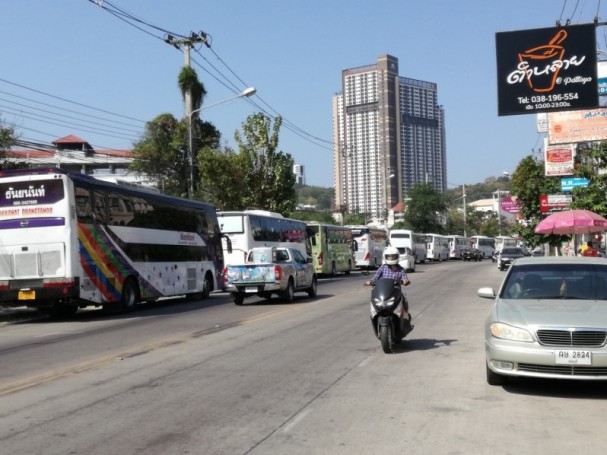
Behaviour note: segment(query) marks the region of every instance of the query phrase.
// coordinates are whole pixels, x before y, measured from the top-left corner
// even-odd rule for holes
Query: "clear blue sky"
[[[478,183],[514,169],[520,160],[543,145],[543,136],[536,132],[534,115],[497,117],[495,32],[555,26],[557,20],[574,24],[607,19],[607,3],[599,0],[425,0],[340,1],[228,0],[96,0],[107,8],[116,7],[132,15],[128,23],[87,0],[3,0],[0,24],[2,65],[0,71],[0,119],[14,126],[23,139],[48,143],[71,133],[86,139],[97,148],[130,148],[143,131],[144,123],[167,111],[182,118],[184,110],[176,79],[184,62],[183,53],[162,41],[165,33],[145,24],[183,35],[203,31],[210,36],[211,49],[201,46],[192,54],[193,64],[207,90],[206,105],[222,102],[250,85],[258,89],[254,98],[232,100],[200,112],[220,130],[226,143],[234,145],[233,135],[250,114],[263,110],[272,115],[280,114],[288,125],[281,129],[279,148],[305,167],[307,184],[333,187],[332,122],[332,96],[341,89],[341,70],[374,63],[381,54],[397,56],[402,76],[438,83],[438,102],[444,106],[446,117],[448,186]],[[607,50],[605,27],[598,27],[599,47]]]

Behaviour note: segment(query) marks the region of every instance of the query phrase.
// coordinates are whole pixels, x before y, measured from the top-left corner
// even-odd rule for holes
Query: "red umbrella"
[[[607,219],[594,212],[587,210],[568,210],[556,212],[550,215],[540,222],[535,229],[535,233],[542,234],[569,235],[601,232],[607,230]]]

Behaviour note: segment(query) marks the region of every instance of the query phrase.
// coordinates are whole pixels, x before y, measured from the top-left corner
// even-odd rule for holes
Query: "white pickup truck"
[[[268,299],[274,294],[279,295],[285,302],[293,302],[295,292],[307,292],[310,297],[315,297],[317,293],[317,277],[311,260],[304,257],[299,250],[293,248],[262,247],[254,248],[248,252],[246,264],[228,265],[224,271],[224,280],[227,290],[232,296],[235,305],[242,305],[246,297],[256,295]]]

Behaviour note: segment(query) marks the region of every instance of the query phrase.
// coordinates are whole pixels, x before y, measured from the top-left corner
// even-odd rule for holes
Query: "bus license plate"
[[[18,300],[35,300],[36,296],[36,292],[33,290],[26,290],[28,291],[23,290],[18,292]]]
[[[257,287],[246,287],[245,289],[245,293],[256,293],[258,291]]]
[[[555,352],[555,361],[557,365],[592,365],[591,356],[591,352],[583,350],[559,350]]]

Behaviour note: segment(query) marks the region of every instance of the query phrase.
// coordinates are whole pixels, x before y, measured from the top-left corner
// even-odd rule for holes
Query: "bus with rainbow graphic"
[[[70,315],[85,306],[100,306],[130,311],[140,302],[150,302],[162,297],[183,296],[190,298],[207,298],[212,290],[223,290],[223,254],[220,231],[214,206],[202,202],[169,196],[147,188],[122,185],[95,179],[91,176],[56,168],[34,168],[0,171],[0,305],[34,307],[53,315]]]

